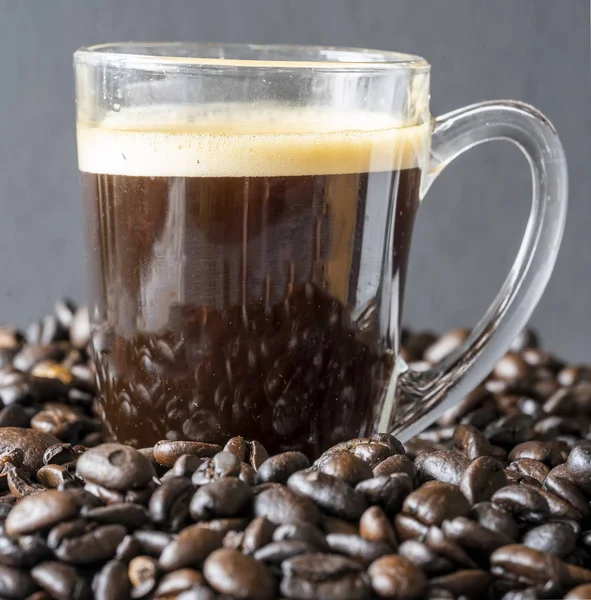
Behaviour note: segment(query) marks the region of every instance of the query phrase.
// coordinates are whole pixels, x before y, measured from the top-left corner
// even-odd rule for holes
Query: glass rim
[[[163,65],[189,66],[219,69],[231,67],[272,70],[285,68],[302,70],[311,69],[322,71],[348,71],[359,72],[379,70],[406,70],[429,71],[430,65],[424,58],[413,54],[353,47],[310,45],[179,42],[117,42],[81,47],[74,52],[74,61],[94,65],[109,64],[130,68],[136,68],[145,70],[158,69]],[[254,58],[233,58],[236,54],[250,53]],[[215,51],[219,52],[219,56],[201,56]],[[274,53],[283,58],[274,58],[267,56]]]

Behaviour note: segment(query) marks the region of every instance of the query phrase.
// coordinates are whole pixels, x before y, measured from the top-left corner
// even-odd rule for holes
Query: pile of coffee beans
[[[140,450],[101,441],[99,423],[93,411],[94,385],[87,352],[88,334],[86,310],[61,300],[52,314],[23,332],[0,326],[0,598],[18,600],[151,599],[207,600],[254,599],[348,600],[381,598],[405,600],[591,598],[591,367],[566,364],[542,349],[533,332],[523,332],[486,381],[441,418],[438,423],[403,446],[393,436],[382,434],[337,444],[312,463],[303,453],[292,451],[270,456],[258,441],[234,437],[223,445],[170,439]],[[465,339],[467,331],[456,330],[437,338],[429,333],[404,333],[404,358],[419,369],[439,361]]]

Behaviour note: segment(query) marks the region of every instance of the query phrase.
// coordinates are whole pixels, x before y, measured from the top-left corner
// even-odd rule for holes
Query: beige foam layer
[[[401,128],[390,116],[365,113],[341,113],[282,109],[232,110],[226,107],[223,111],[211,111],[197,115],[162,109],[151,114],[127,112],[114,114],[98,126],[77,125],[79,169],[85,172],[121,175],[195,177],[248,176],[278,176],[351,173],[407,169],[424,164],[428,140],[428,124]]]

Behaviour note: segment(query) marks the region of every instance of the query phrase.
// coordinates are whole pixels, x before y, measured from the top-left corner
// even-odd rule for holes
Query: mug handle
[[[399,356],[397,360],[398,381],[393,433],[403,442],[419,433],[460,400],[486,377],[509,348],[512,341],[525,325],[544,291],[555,263],[564,228],[567,208],[567,167],[563,147],[552,124],[535,108],[517,101],[493,101],[472,105],[434,119],[428,168],[422,182],[421,197],[425,194],[442,170],[455,158],[469,149],[484,142],[501,139],[513,142],[521,149],[530,164],[533,186],[532,207],[522,242],[514,263],[498,294],[486,313],[462,345],[439,364],[424,372],[414,372]]]

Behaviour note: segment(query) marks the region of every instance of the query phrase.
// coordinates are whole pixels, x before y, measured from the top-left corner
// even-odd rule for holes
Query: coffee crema
[[[100,409],[108,438],[144,447],[164,438],[221,441],[235,434],[260,440],[271,450],[299,449],[313,456],[338,441],[376,429],[391,378],[396,349],[387,341],[396,338],[399,314],[390,315],[390,295],[401,299],[428,138],[428,124],[400,128],[391,117],[366,113],[337,113],[327,110],[224,106],[198,111],[164,107],[114,113],[97,126],[78,125],[78,148],[90,242],[88,250],[93,350],[100,393]],[[388,290],[378,284],[385,269]]]

